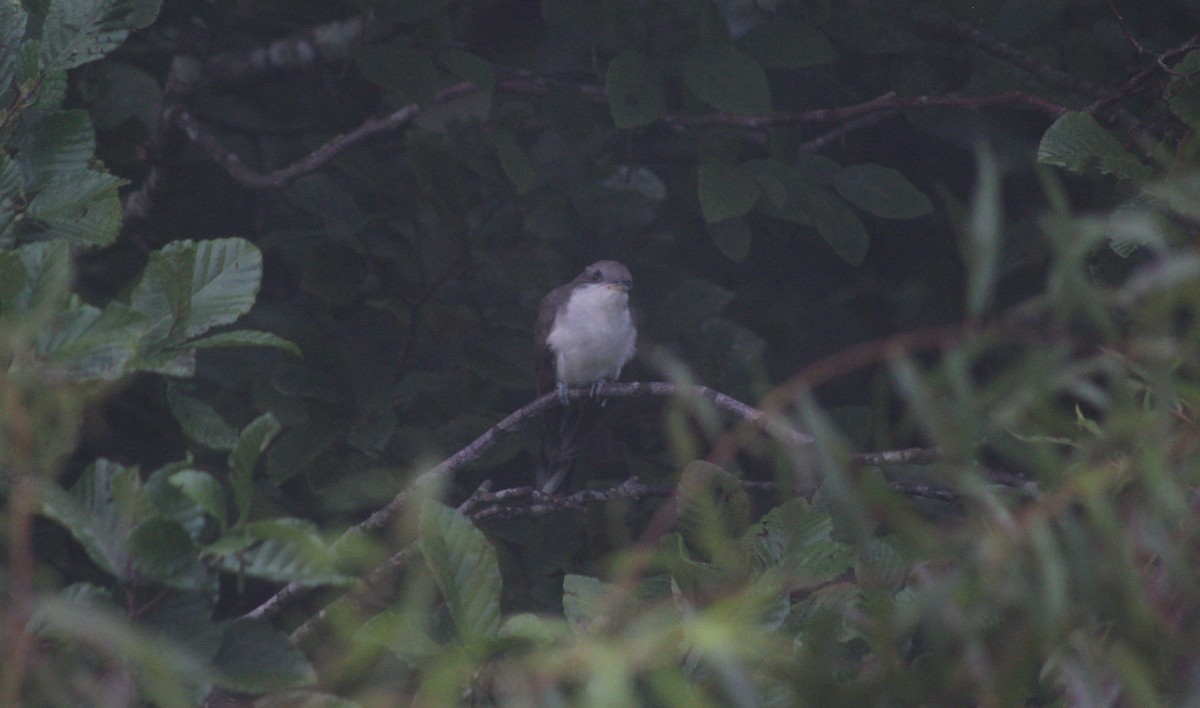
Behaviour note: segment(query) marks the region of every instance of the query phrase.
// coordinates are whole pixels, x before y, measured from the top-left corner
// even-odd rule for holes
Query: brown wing
[[[538,396],[542,395],[555,389],[557,382],[553,352],[547,344],[547,339],[551,330],[558,308],[566,303],[574,283],[569,283],[554,290],[547,294],[541,304],[538,317],[534,329],[534,361]]]

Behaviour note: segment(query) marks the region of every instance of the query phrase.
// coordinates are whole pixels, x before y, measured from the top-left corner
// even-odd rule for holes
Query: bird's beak
[[[608,288],[619,292],[623,292],[627,293],[631,288],[631,283],[626,282],[608,283]]]

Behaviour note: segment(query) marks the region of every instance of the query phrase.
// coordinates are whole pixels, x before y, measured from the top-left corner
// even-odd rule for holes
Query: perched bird
[[[629,307],[629,291],[632,286],[631,274],[624,265],[616,261],[602,260],[590,265],[571,282],[552,291],[543,299],[535,329],[535,348],[538,394],[543,394],[555,388],[564,406],[547,413],[545,431],[537,473],[537,488],[546,493],[555,493],[565,482],[574,458],[580,451],[599,414],[599,404],[589,400],[568,406],[567,387],[590,386],[593,400],[599,395],[605,383],[615,381],[636,351],[637,330]]]

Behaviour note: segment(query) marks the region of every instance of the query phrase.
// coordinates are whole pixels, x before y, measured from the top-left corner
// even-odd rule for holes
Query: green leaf
[[[605,596],[614,597],[613,588],[596,578],[566,573],[563,580],[563,605],[564,613],[571,626],[576,632],[584,633],[597,624],[604,624],[609,618],[601,614]]]
[[[148,25],[157,14],[160,3],[156,0],[51,0],[42,28],[42,41],[40,49],[40,62],[46,72],[62,71],[99,59],[119,46],[131,31]]]
[[[480,87],[483,92],[491,93],[494,88],[495,82],[494,70],[492,64],[480,56],[456,49],[444,49],[437,54],[437,63],[456,77],[464,81],[469,81]]]
[[[184,394],[178,385],[168,385],[166,397],[169,408],[185,435],[190,439],[213,450],[223,451],[232,450],[237,441],[237,431],[208,403]]]
[[[330,448],[344,429],[324,422],[317,422],[298,425],[284,432],[270,448],[267,463],[267,474],[273,484],[278,485],[301,473],[323,453]]]
[[[230,690],[254,694],[309,685],[315,682],[317,675],[301,651],[291,644],[286,634],[272,627],[269,622],[249,619],[239,619],[229,624],[212,664],[221,673],[217,683]]]
[[[1001,179],[994,155],[989,148],[980,148],[977,152],[977,182],[971,201],[970,217],[963,247],[963,252],[967,273],[967,310],[970,317],[977,318],[982,317],[992,300],[996,280],[998,276],[1003,220],[1003,209],[1001,201]]]
[[[351,584],[355,579],[338,572],[335,555],[310,522],[291,517],[250,523],[229,532],[204,549],[205,554],[213,558],[220,570],[282,583],[292,582],[307,586]]]
[[[387,610],[370,619],[359,628],[355,635],[356,642],[362,642],[369,646],[380,646],[386,648],[407,662],[417,662],[437,655],[443,649],[430,635],[432,617],[427,613],[407,612],[398,612]]]
[[[717,162],[702,163],[698,168],[697,179],[698,197],[705,220],[710,223],[722,221],[747,214],[762,196],[762,191],[753,175],[741,166]]]
[[[365,78],[394,94],[395,100],[401,103],[415,103],[423,105],[431,103],[439,90],[448,84],[430,53],[414,48],[406,40],[364,46],[359,50],[356,61],[360,70]]]
[[[665,110],[666,102],[661,73],[649,59],[635,50],[625,50],[617,55],[609,62],[606,72],[606,91],[615,126],[620,129],[635,128],[655,122]]]
[[[811,220],[802,207],[802,195],[811,188],[811,184],[799,170],[778,160],[770,159],[759,159],[743,163],[742,167],[753,175],[768,199],[759,203],[759,207],[766,215],[803,225],[811,225]]]
[[[536,184],[536,170],[532,161],[513,135],[505,130],[496,130],[493,135],[500,164],[506,175],[512,182],[518,194],[528,194]]]
[[[784,582],[791,587],[813,586],[833,580],[851,568],[855,561],[855,551],[853,547],[833,540],[833,521],[828,514],[816,511],[802,498],[795,498],[773,509],[743,535],[743,541],[763,567],[778,567],[784,575]]]
[[[728,541],[742,535],[749,523],[750,503],[739,479],[717,466],[707,462],[695,461],[685,466],[676,491],[676,503],[680,533],[691,546],[700,550],[707,560],[715,562],[726,561],[731,547]]]
[[[706,319],[723,311],[736,296],[734,292],[703,279],[689,279],[679,284],[661,300],[655,310],[657,323],[664,331],[672,333],[682,333],[690,331]]]
[[[693,49],[680,59],[680,69],[686,86],[693,95],[718,109],[729,113],[758,115],[770,112],[772,105],[770,89],[765,72],[760,64],[730,45],[702,44]]]
[[[134,519],[136,499],[140,483],[137,468],[128,468],[101,458],[88,467],[68,492],[53,484],[45,484],[39,490],[42,514],[61,525],[79,542],[88,556],[100,569],[119,580],[126,579],[129,551],[127,536]]]
[[[743,217],[739,217],[708,224],[707,229],[710,237],[714,244],[724,256],[735,262],[742,262],[748,254],[752,236],[747,219]]]
[[[82,305],[61,313],[48,328],[43,331],[37,342],[37,352],[43,360],[58,366],[74,381],[114,380],[128,373],[128,366],[137,352],[137,342],[147,327],[144,316],[119,303],[113,303],[102,311],[89,305]]]
[[[281,349],[297,356],[302,356],[299,347],[291,341],[272,333],[268,332],[249,330],[234,330],[220,333],[188,341],[185,346],[189,349],[195,349],[266,346]]]
[[[25,284],[11,303],[16,312],[28,313],[35,310],[42,310],[44,315],[54,314],[65,305],[69,297],[73,272],[68,244],[62,242],[28,244],[16,250],[26,275]]]
[[[144,344],[151,351],[186,341],[218,325],[230,324],[250,309],[256,298],[262,276],[262,255],[256,247],[245,239],[231,238],[199,242],[177,241],[151,254],[150,260],[131,296],[132,306],[149,317],[150,329]]]
[[[1121,142],[1102,126],[1089,113],[1069,112],[1055,121],[1042,137],[1039,147],[1037,159],[1042,163],[1060,166],[1079,173],[1094,171],[1127,179],[1143,179],[1151,174],[1150,168],[1125,149]]]
[[[799,18],[788,16],[775,16],[761,22],[737,41],[737,46],[767,68],[798,69],[828,63],[836,59],[836,53],[826,36],[819,30]]]
[[[169,477],[169,483],[205,513],[214,518],[223,528],[227,522],[227,510],[224,490],[219,482],[211,475],[202,471],[191,469],[185,469],[172,473]]]
[[[934,209],[928,197],[899,172],[893,169],[873,164],[862,164],[845,167],[834,177],[833,185],[839,194],[855,206],[877,216],[893,219],[910,219],[928,214]]]
[[[29,15],[20,2],[5,2],[0,4],[0,86],[9,87],[15,78],[16,68],[21,59],[20,49],[22,44]]]
[[[70,177],[78,172],[88,170],[95,153],[95,134],[88,112],[83,110],[67,110],[48,113],[19,135],[17,158],[29,177],[28,186],[33,192],[56,176]]]
[[[278,420],[272,413],[268,412],[259,416],[242,430],[231,452],[228,460],[232,473],[230,480],[239,521],[244,521],[249,513],[252,498],[254,470],[262,453],[282,428]]]
[[[178,522],[160,517],[153,517],[136,526],[129,535],[130,556],[136,568],[148,578],[170,585],[172,580],[183,574],[194,565],[196,558],[196,548],[191,536]]]
[[[1200,71],[1200,50],[1193,50],[1184,56],[1182,60],[1172,67],[1174,75],[1168,83],[1165,94],[1168,98],[1168,105],[1175,115],[1194,130],[1200,126],[1200,87],[1196,86],[1195,77]]]
[[[17,162],[4,151],[0,151],[0,249],[9,249],[16,243],[16,230],[19,212],[23,210],[25,196],[24,181]]]
[[[480,531],[465,517],[453,509],[436,502],[429,502],[422,507],[420,521],[420,548],[426,563],[432,571],[460,635],[471,653],[479,652],[487,641],[495,637],[500,621],[500,600],[501,578],[495,550]]]
[[[52,177],[33,195],[26,209],[27,223],[37,228],[30,235],[39,240],[65,239],[75,245],[93,247],[110,245],[115,239],[122,223],[123,214],[117,191],[123,181],[107,173],[85,170]]]
[[[810,187],[800,197],[803,209],[810,217],[813,225],[838,255],[852,265],[859,265],[866,256],[869,246],[869,236],[860,218],[844,201],[827,189],[814,187]]]

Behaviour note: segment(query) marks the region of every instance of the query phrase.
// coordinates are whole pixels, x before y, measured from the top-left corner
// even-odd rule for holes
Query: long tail
[[[564,487],[568,479],[574,462],[596,430],[603,410],[591,400],[579,400],[567,407],[548,411],[545,415],[536,471],[537,488],[544,493],[554,494]]]

